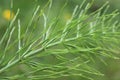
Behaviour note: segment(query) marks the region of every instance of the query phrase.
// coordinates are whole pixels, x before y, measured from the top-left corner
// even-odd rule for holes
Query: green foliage
[[[68,78],[72,76],[76,78],[72,79],[84,80],[94,80],[94,76],[101,76],[105,75],[100,72],[92,65],[96,63],[96,58],[97,58],[101,61],[106,64],[104,58],[108,58],[119,59],[119,58],[115,56],[120,46],[119,47],[120,40],[119,42],[120,36],[120,26],[119,22],[114,19],[118,14],[119,14],[117,10],[116,10],[109,14],[106,14],[108,7],[107,3],[97,10],[91,13],[88,13],[88,12],[92,5],[92,1],[91,3],[86,3],[84,0],[83,2],[80,6],[76,5],[74,9],[70,19],[65,21],[64,22],[61,18],[61,14],[65,13],[64,12],[65,7],[67,6],[67,1],[59,11],[59,13],[57,16],[51,17],[51,13],[52,7],[52,3],[55,1],[49,0],[43,7],[39,5],[37,5],[32,16],[30,20],[27,24],[27,26],[25,26],[21,25],[22,21],[19,17],[20,9],[18,9],[14,17],[10,22],[9,26],[8,26],[6,31],[0,40],[0,79],[3,80],[22,80],[20,79],[27,80],[57,80],[62,78]]]

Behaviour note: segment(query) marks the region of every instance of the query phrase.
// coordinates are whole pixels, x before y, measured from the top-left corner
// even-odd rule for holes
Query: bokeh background
[[[6,29],[9,24],[10,19],[4,16],[6,10],[7,11],[12,10],[13,17],[19,7],[20,11],[20,13],[19,17],[21,20],[21,24],[23,27],[28,24],[25,23],[28,23],[33,13],[36,6],[36,5],[40,5],[41,7],[46,4],[48,0],[13,0],[13,6],[11,10],[11,0],[0,0],[0,38],[1,38]],[[98,76],[94,79],[99,80],[120,80],[120,60],[106,59],[105,59],[107,63],[107,65],[105,65],[102,63],[98,61],[97,60],[95,64],[92,64],[97,67],[95,68],[102,72],[102,73],[106,75],[102,77],[100,76],[99,78]],[[95,0],[94,3],[89,12],[91,13],[92,12],[96,10],[102,6],[106,1],[109,1],[110,8],[108,12],[109,13],[116,9],[120,12],[120,0]],[[66,6],[63,14],[61,14],[61,18],[63,21],[63,23],[71,17],[71,14],[73,10],[76,5],[80,5],[81,4],[83,0],[68,0],[68,5]],[[59,11],[64,4],[65,2],[65,0],[54,0],[53,5],[53,6],[50,12],[51,16],[50,18],[54,17],[52,16],[58,16],[56,15],[60,12]],[[115,19],[118,19],[120,22],[120,15]],[[76,79],[72,77],[71,78],[72,80],[76,80],[77,78]],[[85,0],[89,2],[92,0]],[[62,79],[65,80],[69,80],[67,79]],[[62,23],[61,24],[62,26]]]

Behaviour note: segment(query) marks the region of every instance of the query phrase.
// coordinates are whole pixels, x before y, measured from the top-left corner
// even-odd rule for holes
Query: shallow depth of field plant
[[[35,10],[31,13],[32,16],[29,16],[29,21],[27,22],[26,20],[25,25],[21,24],[25,22],[25,18],[18,18],[23,15],[21,15],[22,11],[18,8],[14,16],[14,18],[12,13],[11,15],[12,17],[8,17],[8,14],[6,19],[10,20],[9,24],[6,29],[7,30],[3,31],[0,37],[0,80],[99,80],[99,76],[100,77],[106,76],[101,71],[97,70],[97,66],[94,65],[98,63],[98,62],[102,62],[102,65],[107,65],[106,59],[114,60],[115,59],[119,59],[118,54],[120,50],[120,22],[115,19],[119,14],[117,10],[116,10],[111,13],[107,13],[108,9],[109,11],[109,6],[107,2],[101,7],[93,12],[90,13],[89,10],[92,6],[94,2],[95,1],[88,2],[84,0],[83,1],[80,5],[76,5],[73,10],[71,14],[65,18],[62,17],[63,14],[65,9],[69,3],[69,0],[65,0],[63,6],[57,11],[52,12],[54,7],[55,1],[58,1],[56,0],[48,0],[47,2],[42,5],[37,5],[37,2],[35,5],[35,9],[32,6],[31,8]],[[11,0],[11,11],[14,6],[14,4]]]

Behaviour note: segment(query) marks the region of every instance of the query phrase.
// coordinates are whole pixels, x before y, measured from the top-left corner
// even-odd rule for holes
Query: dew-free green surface
[[[5,20],[2,15],[3,11],[10,8],[11,4],[10,0],[2,0],[0,3],[0,60],[0,80],[88,80],[92,78],[95,80],[120,80],[120,60],[114,60],[117,58],[113,56],[119,57],[120,49],[120,24],[116,25],[114,33],[112,32],[116,19],[120,19],[119,13],[117,17],[111,21],[109,20],[117,13],[113,12],[116,9],[118,9],[118,13],[120,11],[119,0],[113,0],[115,1],[109,0],[110,7],[106,13],[100,16],[99,15],[100,11],[90,16],[90,14],[101,7],[107,1],[103,0],[95,0],[92,6],[89,10],[85,10],[87,4],[91,0],[86,0],[85,4],[81,9],[77,9],[77,5],[81,5],[83,0],[68,0],[68,4],[65,6],[66,0],[54,0],[51,7],[47,0],[14,0],[12,10],[17,18],[13,22]],[[80,19],[77,14],[83,10],[88,12],[82,13]],[[72,18],[70,17],[74,17],[69,24],[65,23]],[[6,31],[5,38],[2,37]],[[75,26],[80,26],[80,29],[79,29]],[[103,13],[105,8],[100,12]],[[102,34],[105,30],[106,34]],[[92,25],[93,29],[89,26]],[[34,52],[38,50],[40,52]],[[34,45],[31,46],[32,42]],[[74,11],[76,13],[73,15]],[[8,33],[6,30],[8,29]],[[20,47],[20,51],[18,50]],[[37,42],[34,41],[37,40]]]

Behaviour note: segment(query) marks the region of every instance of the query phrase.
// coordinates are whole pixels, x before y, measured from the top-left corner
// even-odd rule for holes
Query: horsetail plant
[[[64,22],[62,22],[61,16],[67,4],[67,1],[61,9],[58,15],[51,18],[50,19],[50,15],[53,3],[54,0],[49,0],[47,4],[43,7],[42,8],[39,4],[36,8],[30,21],[29,21],[27,26],[23,26],[22,24],[22,20],[18,18],[19,13],[23,13],[18,9],[14,17],[10,22],[9,26],[8,26],[6,31],[0,40],[0,80],[57,80],[61,78],[62,77],[67,77],[69,78],[70,76],[79,77],[72,80],[83,80],[82,77],[85,80],[94,80],[94,76],[101,76],[105,75],[103,74],[93,67],[92,66],[96,61],[96,56],[101,61],[106,64],[104,60],[104,58],[108,58],[119,59],[119,58],[115,56],[117,52],[114,50],[119,49],[120,40],[119,42],[120,36],[120,25],[118,21],[113,21],[115,20],[114,18],[119,14],[117,10],[113,11],[112,13],[108,14],[107,11],[109,7],[107,3],[105,3],[102,7],[95,11],[91,13],[87,13],[91,7],[93,2],[92,3],[88,3],[84,0],[82,4],[79,6],[80,5],[75,6],[75,7],[72,14],[70,19]]]

